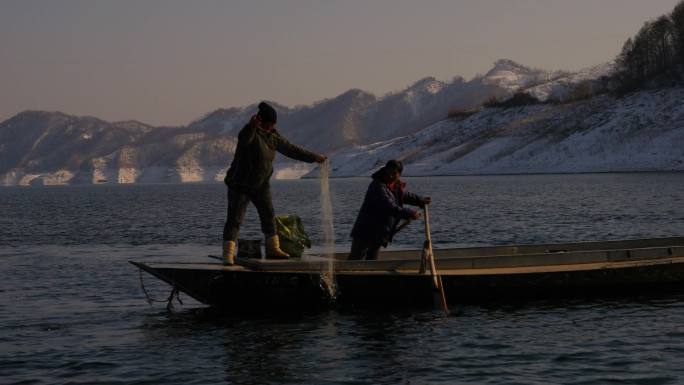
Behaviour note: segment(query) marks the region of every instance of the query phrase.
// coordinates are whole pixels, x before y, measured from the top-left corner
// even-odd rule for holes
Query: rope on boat
[[[182,306],[183,303],[179,296],[179,289],[175,286],[172,287],[172,290],[169,296],[166,300],[159,300],[155,299],[150,295],[145,286],[141,267],[139,269],[139,280],[147,302],[150,306],[151,305],[156,302],[167,302],[167,309],[169,310],[173,309],[173,303],[174,295],[176,299]]]
[[[155,302],[161,302],[163,301],[157,300],[155,300],[149,293],[146,288],[144,284],[143,276],[141,267],[140,269],[139,267],[139,279],[141,287],[145,295],[146,301],[147,301],[149,305],[151,305]]]
[[[173,286],[172,290],[168,298],[167,299],[167,307],[166,305],[167,310],[171,310],[175,307],[173,307],[173,302],[174,296],[182,307],[183,303],[179,296],[179,289],[175,286]]]

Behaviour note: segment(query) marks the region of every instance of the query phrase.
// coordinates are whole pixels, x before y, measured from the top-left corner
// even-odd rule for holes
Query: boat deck
[[[448,299],[519,297],[525,295],[542,296],[569,293],[606,293],[610,291],[624,292],[628,289],[641,290],[655,287],[684,288],[684,237],[637,240],[530,245],[518,245],[434,250],[436,267],[443,280]],[[384,251],[378,261],[345,261],[346,254],[336,254],[332,259],[309,255],[301,259],[279,260],[251,259],[238,258],[236,266],[225,266],[218,262],[197,263],[177,262],[131,262],[149,273],[205,303],[214,304],[235,303],[236,299],[226,295],[237,291],[250,294],[240,299],[248,303],[267,301],[276,304],[289,301],[320,301],[323,294],[320,282],[321,273],[329,269],[332,263],[340,294],[338,300],[355,303],[414,299],[419,302],[428,297],[432,290],[429,272],[420,272],[422,250]]]
[[[662,238],[641,240],[530,245],[503,246],[434,250],[436,265],[441,275],[466,275],[488,273],[500,273],[552,271],[629,266],[637,264],[673,263],[684,257],[684,238]],[[359,272],[417,273],[420,267],[421,250],[403,250],[380,253],[380,259],[373,261],[353,261],[345,260],[347,254],[336,254],[333,260],[335,273]],[[238,258],[238,263],[245,268],[261,271],[320,271],[328,267],[331,260],[314,256],[305,256],[301,259],[281,260],[251,259]]]

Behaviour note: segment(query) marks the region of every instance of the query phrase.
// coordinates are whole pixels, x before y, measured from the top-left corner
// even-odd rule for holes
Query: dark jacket
[[[231,165],[226,174],[224,181],[229,187],[241,191],[255,191],[267,186],[273,171],[272,165],[276,151],[290,158],[310,163],[315,162],[317,155],[290,143],[275,130],[268,132],[253,125],[247,124],[239,133],[236,151]]]
[[[369,242],[377,242],[386,247],[391,240],[395,229],[400,219],[410,219],[413,209],[403,207],[404,203],[417,206],[422,205],[423,198],[413,193],[404,190],[406,184],[398,180],[393,190],[389,188],[387,184],[381,180],[376,172],[373,176],[373,180],[369,186],[362,205],[351,233],[351,237],[363,239]]]

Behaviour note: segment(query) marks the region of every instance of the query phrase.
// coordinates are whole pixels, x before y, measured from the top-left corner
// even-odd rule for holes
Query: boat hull
[[[507,301],[533,298],[630,295],[664,290],[671,291],[684,289],[684,257],[647,262],[637,261],[599,266],[595,264],[514,268],[450,270],[442,272],[442,279],[448,301],[452,303]],[[136,265],[205,304],[235,308],[284,308],[289,309],[328,306],[333,302],[328,291],[322,283],[320,271],[263,271],[247,269],[243,267],[226,267],[216,264],[161,264],[135,262]],[[351,305],[394,306],[431,304],[435,297],[432,278],[427,274],[370,270],[366,271],[340,271],[335,276],[337,290],[334,303],[338,305]]]

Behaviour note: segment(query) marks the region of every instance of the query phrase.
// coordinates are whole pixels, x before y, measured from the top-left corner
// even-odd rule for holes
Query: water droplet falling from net
[[[335,299],[336,295],[336,285],[334,271],[334,253],[335,235],[333,221],[333,210],[329,185],[329,161],[326,161],[320,165],[320,179],[321,191],[320,195],[321,213],[321,225],[323,232],[324,247],[322,256],[328,259],[321,273],[321,285],[327,289],[331,299]]]

